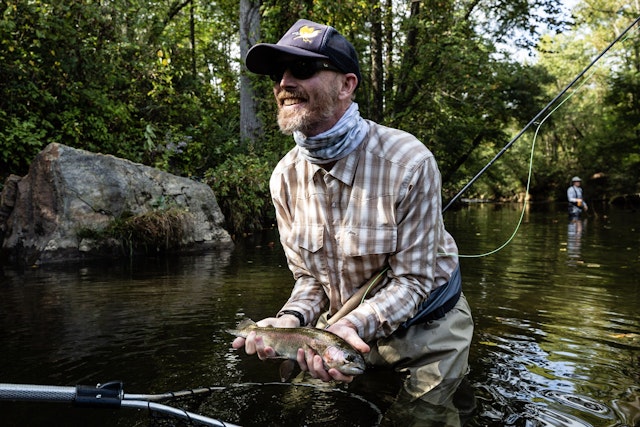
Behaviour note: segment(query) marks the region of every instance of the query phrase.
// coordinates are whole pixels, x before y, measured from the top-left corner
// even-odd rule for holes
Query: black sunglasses
[[[297,61],[277,64],[274,69],[269,75],[272,81],[277,82],[281,81],[286,70],[289,70],[293,77],[299,80],[305,80],[310,78],[315,75],[319,71],[325,70],[336,71],[340,71],[340,70],[325,60],[301,60]]]

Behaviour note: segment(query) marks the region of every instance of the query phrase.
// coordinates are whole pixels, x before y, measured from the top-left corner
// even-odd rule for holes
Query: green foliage
[[[4,3],[0,20],[0,74],[4,75],[0,83],[0,129],[7,142],[1,145],[0,170],[23,175],[36,153],[51,141],[93,151],[107,153],[153,165],[179,174],[200,175],[219,161],[219,157],[209,155],[229,134],[229,126],[237,125],[238,101],[233,58],[229,53],[236,26],[227,25],[234,17],[231,1],[217,3],[218,8],[192,3],[170,4],[135,1],[125,3],[69,2],[62,0],[19,0]],[[158,141],[151,138],[148,129],[155,129]],[[191,12],[201,20],[190,21]],[[237,140],[237,126],[232,133]],[[210,28],[218,28],[214,35]],[[211,64],[216,64],[213,75]]]
[[[33,158],[41,149],[46,132],[38,122],[38,117],[27,117],[26,121],[22,121],[16,116],[6,119],[6,113],[0,110],[0,121],[3,125],[0,129],[0,139],[3,143],[0,146],[0,165],[5,165],[10,168],[22,166],[21,161],[26,158]]]
[[[637,154],[640,150],[640,134],[637,127],[640,122],[638,71],[640,67],[640,58],[637,53],[639,37],[636,25],[634,30],[612,47],[602,59],[593,66],[565,97],[567,101],[552,116],[541,135],[542,149],[539,169],[545,172],[539,176],[541,180],[555,178],[556,195],[561,198],[571,176],[576,175],[583,177],[585,191],[588,198],[606,200],[618,194],[633,193],[640,191],[640,171]],[[553,83],[546,87],[550,97],[568,83],[619,35],[619,30],[628,27],[637,17],[637,12],[629,12],[627,2],[616,0],[596,0],[577,4],[574,11],[576,22],[573,32],[543,38],[539,48],[541,55],[539,63],[554,76]],[[611,28],[617,28],[615,34]]]
[[[201,178],[207,175],[219,198],[232,230],[256,229],[269,222],[272,214],[267,185],[270,170],[293,143],[278,131],[271,84],[267,79],[252,75],[254,102],[264,132],[257,138],[246,142],[240,134],[240,73],[244,71],[238,53],[239,28],[238,1],[189,2],[133,0],[120,2],[49,0],[7,0],[0,4],[0,179],[11,173],[24,175],[35,155],[51,141],[126,158],[177,174]],[[445,198],[454,195],[576,74],[614,37],[612,28],[624,28],[638,13],[623,0],[590,0],[576,4],[571,28],[554,0],[514,1],[429,0],[417,2],[302,0],[263,0],[260,4],[260,41],[275,42],[300,17],[332,25],[353,42],[359,54],[363,80],[355,96],[363,116],[413,133],[435,153],[442,173]],[[607,177],[601,195],[637,190],[640,185],[640,144],[638,30],[617,45],[578,95],[543,124],[537,137],[532,192],[537,200],[562,196],[568,178],[575,174]],[[533,132],[529,132],[467,192],[466,197],[517,198],[524,192]],[[519,63],[500,43],[507,41],[516,46],[537,46],[538,57]],[[595,187],[587,180],[585,190]]]
[[[252,154],[237,154],[215,168],[206,172],[206,180],[213,189],[215,193],[222,211],[226,219],[228,228],[234,232],[258,230],[270,225],[264,221],[270,219],[273,224],[273,215],[268,183],[270,175],[274,165]]]

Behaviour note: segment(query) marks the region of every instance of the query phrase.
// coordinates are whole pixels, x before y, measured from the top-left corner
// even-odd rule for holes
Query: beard
[[[331,85],[328,90],[316,91],[312,97],[300,90],[294,91],[288,91],[284,90],[277,95],[279,109],[278,114],[278,124],[282,133],[290,135],[297,130],[306,136],[310,136],[319,133],[317,129],[321,128],[329,119],[335,116],[338,105],[337,101],[338,97],[339,87]],[[282,106],[281,101],[287,98],[298,98],[306,101],[306,105],[302,108],[289,109]]]

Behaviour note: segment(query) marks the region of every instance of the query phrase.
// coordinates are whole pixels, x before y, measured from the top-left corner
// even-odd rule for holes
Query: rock
[[[191,251],[233,245],[230,235],[221,227],[224,219],[213,192],[208,185],[109,155],[97,154],[54,143],[37,155],[26,176],[20,179],[11,176],[4,185],[0,208],[0,228],[3,238],[3,257],[12,263],[29,265],[122,256],[125,252],[119,239],[87,237],[87,230],[101,231],[117,220],[173,208],[183,213],[178,251]]]

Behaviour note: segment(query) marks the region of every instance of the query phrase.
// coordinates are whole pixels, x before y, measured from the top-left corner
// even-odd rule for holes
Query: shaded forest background
[[[364,117],[414,133],[436,154],[443,177],[444,201],[452,197],[640,14],[638,3],[615,0],[584,0],[571,7],[552,0],[344,0],[255,1],[251,0],[93,0],[2,0],[0,6],[0,179],[12,174],[25,175],[34,156],[49,143],[56,142],[91,151],[110,154],[210,183],[233,231],[254,230],[271,225],[272,213],[267,180],[278,159],[294,145],[292,139],[278,133],[270,79],[247,73],[242,60],[247,49],[257,41],[274,42],[301,16],[334,26],[356,45],[364,77],[356,98]],[[619,194],[640,193],[640,32],[637,23],[566,95],[533,125],[463,196],[496,200],[522,200],[525,194],[532,146],[535,141],[529,197],[541,201],[563,200],[572,175],[581,175],[589,200],[608,200]]]

